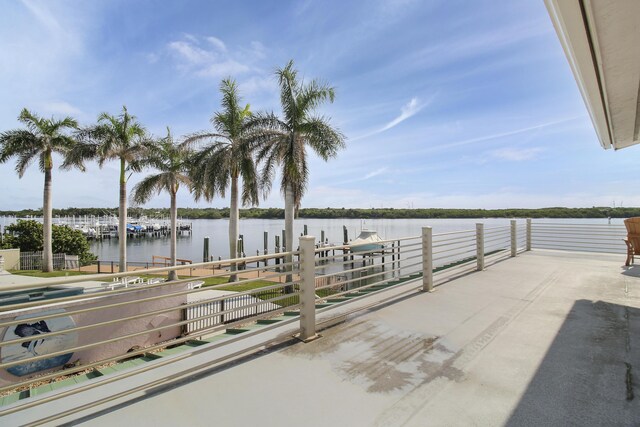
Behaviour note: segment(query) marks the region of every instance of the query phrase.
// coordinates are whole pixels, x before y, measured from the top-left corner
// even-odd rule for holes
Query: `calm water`
[[[303,225],[307,225],[309,235],[314,235],[319,241],[322,229],[330,243],[342,244],[343,225],[347,227],[349,239],[356,238],[362,227],[376,230],[383,239],[390,239],[420,235],[422,226],[431,226],[435,233],[475,229],[475,223],[482,222],[486,227],[505,226],[509,224],[509,219],[381,219],[364,221],[353,219],[301,219],[295,221],[294,236],[299,236],[303,231]],[[229,257],[228,244],[228,220],[192,220],[193,234],[179,236],[177,244],[178,258],[188,259],[197,262],[202,261],[203,245],[204,237],[210,237],[210,253],[216,260],[220,255],[223,259]],[[269,253],[273,253],[275,245],[275,235],[282,235],[284,220],[240,219],[240,232],[244,237],[246,255],[255,255],[256,249],[263,250],[263,232],[268,231],[268,241]],[[128,260],[134,262],[150,262],[153,255],[169,256],[170,237],[160,238],[128,238]],[[118,239],[100,241],[91,243],[91,250],[103,261],[118,260]],[[607,219],[537,219],[533,222],[608,224]],[[621,219],[612,219],[611,224],[623,224]],[[519,224],[523,224],[525,220],[518,220]]]

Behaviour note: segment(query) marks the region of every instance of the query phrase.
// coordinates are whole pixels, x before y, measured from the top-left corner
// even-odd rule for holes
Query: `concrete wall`
[[[20,249],[4,249],[0,251],[0,256],[4,256],[4,270],[18,270],[20,267]]]
[[[67,323],[72,322],[78,327],[127,317],[165,308],[176,307],[171,311],[157,315],[151,315],[136,319],[69,333],[66,338],[74,337],[65,345],[79,346],[98,342],[163,326],[169,326],[182,320],[182,306],[186,301],[186,294],[117,307],[111,307],[86,313],[73,314],[64,318]],[[25,323],[33,325],[39,321],[37,313],[48,312],[62,309],[66,312],[130,301],[186,290],[186,283],[146,289],[142,287],[138,290],[118,295],[101,296],[96,292],[96,297],[80,301],[55,303],[33,309],[17,310],[0,313],[0,322],[12,320],[20,316],[26,316]],[[119,339],[107,344],[102,344],[73,353],[66,363],[85,364],[124,354],[132,348],[145,347],[175,338],[181,335],[181,325],[176,325],[157,331],[125,339]],[[38,367],[38,371],[21,376],[15,375],[6,369],[0,369],[0,385],[5,385],[25,380],[33,376],[62,369],[61,366],[49,367],[43,365]],[[6,356],[12,351],[25,352],[14,344],[12,349],[0,347],[0,361],[7,363]],[[0,329],[0,341],[7,341],[15,332],[15,326]],[[47,344],[43,344],[38,348],[42,355],[47,353]],[[51,351],[63,350],[59,346]]]

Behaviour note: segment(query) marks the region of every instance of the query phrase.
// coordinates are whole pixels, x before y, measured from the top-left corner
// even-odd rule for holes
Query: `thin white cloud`
[[[260,42],[258,41],[253,41],[250,43],[252,54],[261,59],[263,59],[266,57],[267,51],[266,47]]]
[[[207,37],[206,36],[206,40],[212,45],[220,51],[222,52],[226,52],[227,48],[224,42],[218,38],[211,36]]]
[[[380,168],[375,170],[367,174],[363,177],[363,180],[367,180],[371,178],[375,177],[384,173],[388,170],[388,167],[382,167]]]
[[[206,63],[214,60],[212,53],[195,45],[187,41],[175,41],[169,43],[168,46],[169,50],[173,52],[181,59],[185,60],[190,65],[196,65]]]
[[[490,153],[493,157],[504,160],[509,161],[519,161],[532,160],[538,157],[538,154],[544,151],[544,149],[540,147],[526,148],[507,147],[501,149],[495,150]]]
[[[52,101],[48,102],[44,102],[39,105],[39,110],[46,114],[65,116],[71,116],[76,118],[79,116],[85,116],[85,113],[83,111],[67,102],[61,101]]]
[[[378,133],[383,132],[390,129],[394,127],[418,113],[424,106],[423,104],[420,104],[418,98],[414,97],[405,105],[401,109],[401,114],[393,120],[380,129]]]
[[[267,75],[265,76],[253,76],[246,80],[240,83],[240,87],[243,94],[249,95],[254,93],[263,92],[277,92],[278,87],[275,78],[271,75]]]
[[[382,127],[378,129],[360,136],[350,139],[353,141],[372,136],[386,131],[395,127],[406,120],[412,117],[421,111],[430,101],[425,103],[421,103],[418,97],[413,97],[409,102],[401,107],[400,115],[395,118],[386,124]]]
[[[259,42],[253,41],[248,48],[241,48],[236,51],[230,52],[223,40],[213,36],[200,38],[190,34],[184,34],[182,39],[169,42],[166,46],[168,51],[178,68],[200,77],[213,78],[242,75],[251,72],[257,73],[260,69],[254,64],[266,56],[266,48]]]
[[[475,138],[468,139],[456,142],[444,144],[443,147],[455,147],[472,144],[479,142],[506,137],[529,132],[555,126],[561,124],[572,121],[583,116],[577,116],[575,117],[565,118],[522,128],[510,131],[497,133]]]
[[[27,0],[21,0],[23,4],[36,18],[41,23],[51,31],[57,33],[63,32],[63,28],[50,11],[44,9],[36,5],[33,1]]]
[[[200,76],[207,77],[217,78],[244,73],[250,70],[249,67],[234,60],[226,60],[226,61],[213,64],[209,65],[205,68],[198,71],[196,74]]]

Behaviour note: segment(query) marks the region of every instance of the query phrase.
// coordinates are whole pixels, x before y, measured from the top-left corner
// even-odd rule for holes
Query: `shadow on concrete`
[[[522,397],[507,423],[508,426],[538,425],[588,425],[627,426],[640,424],[640,393],[638,389],[640,374],[640,309],[600,301],[578,300],[573,306]]]
[[[623,275],[634,277],[640,277],[640,265],[631,265],[629,266],[623,266],[621,267],[623,271],[622,272]]]

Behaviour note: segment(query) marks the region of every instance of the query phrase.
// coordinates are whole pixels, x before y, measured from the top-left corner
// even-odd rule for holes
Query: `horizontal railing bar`
[[[567,239],[538,238],[537,238],[536,239],[532,239],[532,241],[552,242],[567,243],[589,243],[596,244],[599,246],[605,245],[626,247],[624,243],[620,238],[620,240],[603,240],[595,241],[591,239],[581,239],[577,238]]]
[[[472,243],[476,241],[476,239],[469,239],[469,240],[457,242],[453,242],[438,244],[437,245],[435,244],[432,245],[433,248],[444,247],[454,245],[466,245]]]
[[[363,254],[370,253],[366,251],[354,252],[346,251],[346,252],[338,254],[318,258],[317,261],[324,261],[341,258],[349,256],[359,256]],[[385,254],[390,254],[397,253],[403,251],[407,247],[415,246],[415,244],[406,244],[408,245],[390,247],[388,246],[372,252],[380,252],[384,251]],[[315,252],[319,253],[327,251],[325,247],[321,250]],[[375,242],[376,245],[380,242]]]
[[[484,231],[495,230],[507,230],[507,232],[510,228],[510,225],[505,225],[503,226],[485,227],[484,226]]]
[[[153,301],[172,297],[186,295],[192,293],[197,293],[217,289],[217,288],[229,286],[229,283],[205,287],[198,289],[186,290],[149,297],[99,306],[59,313],[55,313],[38,317],[39,320],[45,320],[53,318],[80,314],[132,304],[138,304],[141,302]],[[150,285],[144,289],[157,288],[161,286],[173,286],[187,283],[194,280],[180,280],[173,282],[168,282]],[[14,320],[7,322],[0,322],[0,328],[20,324],[23,320]],[[252,278],[231,283],[237,285],[244,284],[259,280],[261,278]],[[295,281],[280,284],[283,286],[290,286],[298,283]]]
[[[342,291],[323,297],[316,298],[316,301],[320,301],[341,296],[346,294],[358,292],[360,290],[364,290],[385,283],[395,280],[397,280],[397,277],[389,277],[391,278],[381,280],[370,284],[361,286],[353,289]],[[346,284],[351,283],[354,281],[362,280],[380,275],[382,273],[377,273],[374,275],[369,275],[362,278],[354,279],[348,282],[340,282]],[[328,288],[331,286],[327,286],[316,289],[319,290]]]
[[[532,230],[532,234],[552,234],[556,235],[560,234],[565,235],[595,235],[602,236],[600,235],[617,236],[621,235],[623,236],[627,234],[624,232],[598,231],[588,230],[590,231],[580,231],[580,232],[569,230],[559,229],[555,230],[551,229],[545,230]]]
[[[435,238],[440,236],[457,235],[466,233],[467,234],[475,235],[475,229],[471,230],[464,230],[460,231],[448,232],[433,234],[434,239]]]
[[[582,224],[560,223],[548,223],[532,222],[532,227],[545,227],[549,226],[560,227],[572,227],[579,228],[577,227],[587,228],[591,227],[604,228],[625,228],[625,224],[608,224],[586,223]]]
[[[44,286],[68,284],[90,281],[103,281],[100,279],[111,278],[130,277],[140,273],[131,271],[114,273],[104,274],[95,274],[74,276],[63,278],[48,278],[43,280],[30,283],[18,284],[11,284],[3,285],[3,291],[28,289],[33,288],[40,288]],[[145,275],[154,275],[158,273],[163,273],[180,270],[193,269],[197,269],[208,266],[209,267],[223,263],[222,261],[211,261],[207,262],[156,268],[143,270]],[[281,257],[289,254],[295,257],[301,253],[298,251],[286,253],[281,253],[274,257],[273,254],[239,258],[224,261],[224,265],[229,264],[239,264],[252,263],[261,260]]]
[[[85,370],[94,368],[108,363],[115,362],[144,354],[165,347],[183,343],[194,339],[192,335],[173,339],[171,342],[164,342],[116,356],[67,369],[64,370],[64,375],[74,374]],[[60,376],[60,372],[58,371],[41,376],[5,386],[0,387],[0,392],[5,392],[16,388],[23,387],[38,382],[54,379]],[[275,315],[279,312],[283,312],[291,309],[291,307],[287,307],[276,310],[270,313]],[[235,324],[239,324],[241,321],[225,324],[222,329],[230,327]],[[172,358],[160,363],[161,364],[171,363],[176,358]],[[229,341],[235,341],[241,338],[229,338]],[[0,416],[9,412],[0,410]],[[216,326],[215,329],[221,329]],[[135,370],[136,373],[141,371]],[[118,378],[118,375],[113,376]],[[206,333],[209,333],[207,329]]]
[[[320,290],[331,288],[338,286],[342,286],[348,284],[385,274],[390,274],[398,272],[406,267],[398,267],[400,268],[391,269],[386,271],[373,273],[368,275],[350,279],[337,283],[320,286],[316,288],[316,292]],[[340,294],[332,294],[327,296],[318,298],[316,299],[325,299],[333,297]],[[364,287],[359,287],[343,292],[344,293],[348,293],[353,292],[357,289],[360,289]],[[397,279],[397,277],[394,277],[388,280],[393,280]]]
[[[325,251],[336,250],[349,250],[352,245],[348,244],[337,245],[322,247],[315,248],[314,252],[316,253]],[[375,244],[384,244],[393,243],[410,240],[417,239],[421,236],[408,236],[410,237],[405,237],[389,239],[385,239],[375,242]],[[360,246],[358,243],[354,246]]]
[[[355,259],[349,259],[345,261],[336,262],[328,264],[317,264],[314,268],[315,271],[325,269],[330,266],[339,266],[358,263],[365,261],[362,259],[359,260]],[[388,252],[384,254],[377,254],[369,256],[365,259],[369,260],[373,260],[382,258],[386,258],[394,255]],[[410,249],[412,250],[402,251],[400,254],[404,256],[408,253],[415,252],[421,250],[421,246],[420,248]],[[394,262],[399,262],[405,259],[404,258],[400,259],[399,256]],[[398,257],[398,251],[394,254]],[[350,255],[345,255],[345,257],[350,257]],[[357,257],[357,254],[352,255]]]
[[[473,235],[463,236],[459,236],[451,238],[443,239],[433,239],[433,244],[448,242],[470,241],[475,241],[476,237],[475,232]]]
[[[227,301],[233,299],[239,299],[244,296],[250,296],[271,290],[284,289],[285,286],[281,284],[268,287],[249,290],[205,300],[188,302],[176,307],[172,307],[155,310],[134,315],[97,323],[90,324],[57,331],[42,333],[38,334],[37,339],[45,339],[54,336],[61,335],[113,324],[121,322],[139,319],[169,312],[191,308],[222,301]],[[33,336],[29,336],[0,342],[0,348],[6,346],[34,340]],[[253,305],[247,304],[240,307],[218,312],[216,312],[216,316],[233,313],[242,309],[253,307]],[[282,299],[288,298],[292,295],[297,295],[298,292],[284,295]],[[256,304],[263,304],[272,300],[261,300]],[[39,316],[33,318],[40,320]],[[20,322],[24,322],[23,318]]]
[[[439,261],[445,261],[453,263],[460,261],[466,258],[467,257],[461,258],[455,258],[456,256],[463,255],[474,256],[476,255],[475,251],[475,247],[473,250],[465,251],[445,256],[434,256],[433,259],[434,262]]]
[[[596,252],[609,253],[622,254],[626,253],[626,249],[621,247],[619,251],[604,251],[600,249],[602,248],[597,247],[587,246],[565,245],[559,244],[555,245],[543,244],[536,244],[533,248],[546,249],[557,249],[561,248],[581,252],[587,251],[588,252]]]
[[[73,353],[95,347],[101,345],[108,344],[122,340],[123,340],[160,331],[165,329],[178,327],[192,322],[190,319],[181,321],[149,329],[104,340],[97,342],[86,344],[65,349],[45,354],[8,362],[0,363],[0,369],[5,369],[9,367],[26,363],[45,359],[62,355],[69,353]],[[183,310],[182,306],[174,307],[174,310]],[[293,293],[289,296],[297,295],[297,293]],[[72,329],[66,329],[67,333]]]
[[[316,276],[316,279],[319,278],[323,279],[329,277],[340,275],[371,269],[375,267],[379,267],[391,264],[399,263],[399,260],[392,260],[390,261],[386,261],[385,263],[381,263],[376,265],[368,265],[360,267],[344,270],[338,272],[332,273],[326,275]],[[353,260],[353,264],[357,263]],[[406,268],[405,266],[401,268]],[[405,260],[407,259],[402,259]]]
[[[435,257],[437,255],[442,255],[446,254],[447,256],[451,256],[470,251],[474,251],[476,250],[475,245],[473,246],[469,246],[466,248],[456,248],[445,250],[435,251],[434,250],[432,255]],[[464,249],[460,252],[459,249]]]

